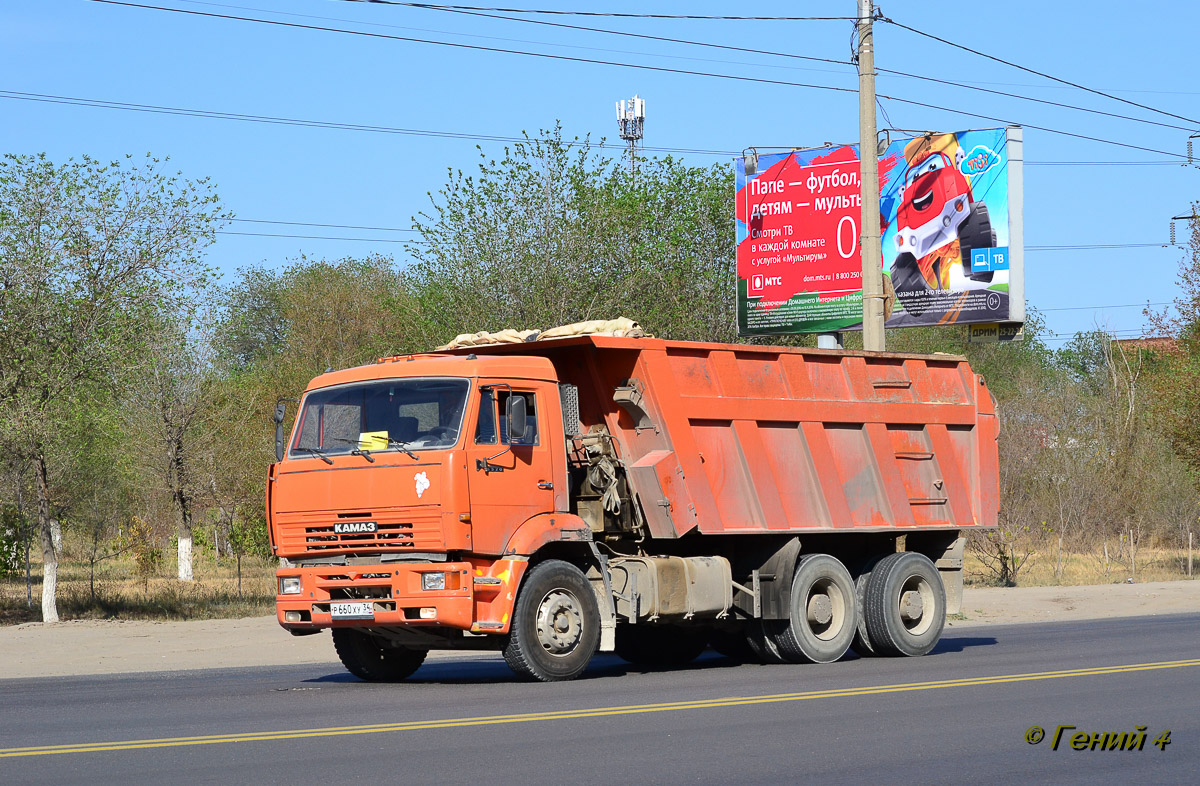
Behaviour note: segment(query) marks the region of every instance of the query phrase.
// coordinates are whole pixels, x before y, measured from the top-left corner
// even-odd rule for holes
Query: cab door
[[[484,554],[501,554],[511,535],[525,521],[538,514],[554,512],[559,502],[566,505],[565,460],[557,386],[548,383],[530,382],[499,383],[481,380],[475,424],[467,432],[468,471],[471,506],[473,551]],[[525,401],[527,417],[526,432],[520,439],[509,436],[505,414],[508,400],[517,396]]]

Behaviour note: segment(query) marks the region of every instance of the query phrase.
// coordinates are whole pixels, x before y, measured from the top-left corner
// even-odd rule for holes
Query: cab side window
[[[539,445],[538,423],[536,403],[536,395],[531,392],[512,392],[505,390],[499,391],[498,405],[500,440],[501,444],[512,445]],[[505,416],[508,398],[513,395],[525,398],[527,418],[525,435],[519,440],[510,440],[507,431],[507,420]]]
[[[479,414],[476,427],[475,438],[475,444],[497,444],[497,408],[495,394],[493,390],[489,388],[481,391]]]

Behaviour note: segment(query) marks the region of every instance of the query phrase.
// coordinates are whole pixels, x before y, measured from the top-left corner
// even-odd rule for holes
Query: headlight
[[[438,572],[434,573],[422,573],[422,589],[428,591],[445,589],[445,572]]]
[[[300,576],[289,576],[280,578],[280,594],[284,595],[293,594],[300,594],[302,589]]]

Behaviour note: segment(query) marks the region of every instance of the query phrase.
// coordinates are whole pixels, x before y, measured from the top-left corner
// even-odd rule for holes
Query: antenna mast
[[[631,174],[636,174],[637,169],[638,151],[642,142],[645,116],[645,101],[636,95],[632,99],[616,101],[616,112],[618,121],[620,138],[627,143]]]

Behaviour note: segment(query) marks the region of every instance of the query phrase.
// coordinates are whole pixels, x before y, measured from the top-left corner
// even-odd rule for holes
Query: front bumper
[[[277,583],[285,577],[300,577],[300,593],[277,596],[277,621],[287,630],[302,631],[334,627],[363,627],[440,626],[471,631],[474,616],[473,565],[466,562],[431,562],[427,563],[393,563],[377,565],[336,565],[284,568],[277,571]],[[347,602],[370,603],[372,618],[334,619],[330,605]],[[445,589],[422,590],[422,573],[445,573]]]

